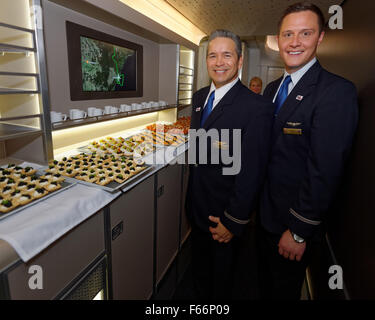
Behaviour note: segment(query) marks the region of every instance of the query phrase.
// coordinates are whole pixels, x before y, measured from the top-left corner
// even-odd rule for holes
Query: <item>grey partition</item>
[[[147,299],[152,295],[153,285],[153,258],[154,198],[154,176],[151,176],[135,187],[121,196],[115,201],[110,206],[111,243],[113,299]]]
[[[182,191],[181,198],[182,196],[181,202],[182,206],[181,207],[181,216],[180,237],[180,246],[182,246],[189,234],[191,229],[190,224],[187,217],[185,207],[186,194],[187,190],[189,173],[189,169],[188,164],[184,164],[183,166],[182,164]]]
[[[157,203],[156,226],[156,284],[158,284],[172,262],[178,252],[179,246],[179,229],[181,190],[181,165],[169,165],[158,172],[157,181]]]
[[[103,212],[100,211],[65,235],[27,263],[20,261],[11,267],[2,274],[5,280],[8,297],[13,300],[26,299],[53,299],[59,297],[64,291],[81,277],[84,272],[98,257],[103,256],[105,250],[104,239],[104,221]],[[38,273],[42,276],[41,281],[34,281],[32,277]]]

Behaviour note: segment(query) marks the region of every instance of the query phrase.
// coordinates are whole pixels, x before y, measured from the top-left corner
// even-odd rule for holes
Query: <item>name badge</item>
[[[283,128],[283,133],[286,134],[298,135],[302,135],[302,129],[292,128]]]

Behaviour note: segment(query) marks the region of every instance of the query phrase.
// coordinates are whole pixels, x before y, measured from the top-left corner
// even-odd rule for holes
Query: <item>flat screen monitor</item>
[[[138,97],[142,96],[143,90],[142,86],[143,64],[142,62],[143,56],[142,46],[77,24],[67,21],[66,25],[67,29],[69,72],[71,100],[80,100],[103,99],[131,97]]]

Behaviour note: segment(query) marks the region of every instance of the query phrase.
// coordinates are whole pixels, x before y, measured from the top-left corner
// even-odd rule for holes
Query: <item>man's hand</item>
[[[295,242],[291,233],[288,229],[282,235],[278,245],[279,247],[279,254],[283,256],[287,259],[300,261],[303,255],[306,248],[306,242],[300,243]]]
[[[211,232],[212,236],[213,239],[219,241],[217,242],[223,243],[221,242],[227,243],[233,238],[233,234],[220,222],[220,218],[219,217],[209,216],[209,220],[218,224],[217,225],[214,229],[213,227],[209,227],[209,231]]]

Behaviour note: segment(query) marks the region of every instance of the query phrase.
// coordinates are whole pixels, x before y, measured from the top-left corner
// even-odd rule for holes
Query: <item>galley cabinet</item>
[[[38,255],[26,263],[23,263],[20,259],[16,261],[5,270],[1,274],[5,298],[13,300],[36,300],[59,299],[69,299],[75,296],[75,299],[93,299],[95,295],[102,291],[105,300],[106,296],[106,280],[107,266],[105,252],[104,218],[103,211],[99,211],[52,244]],[[36,287],[31,283],[35,282],[30,278],[37,272],[34,266],[40,267],[42,280]],[[89,282],[85,281],[87,279],[91,280]],[[95,273],[95,277],[91,276]]]
[[[154,229],[154,174],[123,194],[110,205],[111,247],[112,281],[113,299],[135,299],[144,300],[151,297],[153,290],[153,251]]]
[[[157,286],[176,256],[179,249],[179,230],[181,201],[181,165],[175,164],[173,165],[169,165],[158,172],[157,177],[157,183],[156,194],[157,200],[156,209],[156,284]]]

